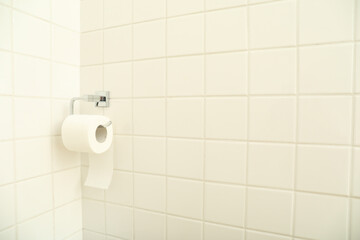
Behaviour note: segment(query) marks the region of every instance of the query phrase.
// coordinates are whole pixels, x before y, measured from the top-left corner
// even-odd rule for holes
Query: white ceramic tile
[[[50,75],[51,65],[49,61],[16,54],[14,57],[14,92],[16,95],[29,96],[50,96]]]
[[[134,174],[134,205],[141,208],[158,211],[165,211],[166,186],[165,177],[152,175]]]
[[[46,20],[50,19],[50,9],[51,3],[47,0],[13,0],[13,7],[41,18],[48,19]]]
[[[137,59],[150,58],[161,57],[165,55],[165,29],[166,23],[165,25],[165,20],[160,20],[158,21],[148,22],[134,25],[133,31],[134,37],[134,58]],[[146,0],[150,2],[152,1]]]
[[[220,11],[208,13],[206,15],[206,52],[226,51],[244,49],[247,47],[247,13],[245,8],[237,8],[233,9]]]
[[[206,137],[209,138],[238,139],[246,139],[247,131],[247,102],[246,98],[238,97],[240,98],[208,98],[206,101]]]
[[[104,203],[96,201],[85,199],[83,199],[82,204],[82,214],[83,228],[86,229],[90,229],[97,232],[102,233],[106,232],[105,231],[105,207]]]
[[[322,42],[340,41],[351,40],[353,37],[354,0],[335,0],[330,2],[326,0],[305,0],[299,2],[299,40],[301,44],[317,43]]]
[[[228,54],[221,54],[207,55],[206,60],[206,95],[223,95],[230,94],[228,95],[246,94],[247,90],[247,67],[248,69],[247,60],[247,53],[232,53]]]
[[[250,55],[250,94],[291,94],[295,93],[296,81],[296,49],[292,48],[284,48],[286,49],[267,50],[253,51]]]
[[[126,136],[114,136],[114,168],[116,169],[127,170],[131,171],[133,166],[132,151],[132,137]]]
[[[134,170],[140,172],[145,172],[157,174],[165,174],[166,156],[166,142],[165,138],[141,137],[134,137],[133,143],[134,145],[133,151],[134,151],[133,155],[134,159]]]
[[[186,219],[175,217],[168,216],[167,219],[167,240],[197,240],[201,239],[202,233],[202,224],[201,222],[188,219]]]
[[[199,179],[203,178],[204,145],[203,141],[199,140],[173,139],[167,139],[167,174],[174,176],[185,177]]]
[[[61,137],[54,137],[52,140],[52,150],[53,154],[52,155],[53,165],[53,170],[57,171],[60,170],[69,169],[67,168],[75,167],[80,165],[80,154],[77,152],[73,152],[66,149],[63,144]]]
[[[132,130],[132,105],[131,100],[112,100],[111,103],[111,107],[105,110],[105,115],[109,117],[113,122],[114,124],[113,123],[114,134],[131,134]]]
[[[359,239],[360,237],[360,230],[358,227],[360,224],[360,200],[358,199],[352,199],[351,202],[351,224],[350,230],[351,228],[350,237],[352,239]]]
[[[167,1],[167,16],[173,16],[186,14],[195,12],[199,12],[204,10],[204,5],[203,0],[171,0]]]
[[[260,232],[251,231],[247,231],[246,234],[246,239],[249,240],[265,240],[263,239],[270,240],[291,240],[292,238],[279,235],[272,234],[268,233]],[[296,240],[301,240],[299,239],[293,239]]]
[[[79,231],[71,236],[72,237],[65,239],[68,240],[83,240],[83,230],[81,230]]]
[[[143,99],[141,100],[134,100],[133,105],[134,103],[134,133],[142,135],[156,135],[163,136],[165,133],[165,100],[161,99]]]
[[[78,167],[73,169],[72,169],[61,172],[56,173],[53,178],[54,184],[54,203],[55,207],[75,200],[80,198],[81,196],[81,181],[80,168]]]
[[[125,207],[110,204],[106,204],[106,233],[119,237],[123,239],[132,239],[133,225],[133,211],[131,208]]]
[[[227,224],[242,227],[244,224],[243,220],[244,212],[245,191],[243,187],[231,185],[215,184],[206,183],[205,186],[204,212],[204,216],[205,220],[213,222]]]
[[[7,52],[1,52],[0,50],[0,94],[11,94],[12,92],[12,54]],[[0,8],[1,10],[1,6]],[[1,17],[1,13],[0,15]]]
[[[295,157],[295,146],[288,144],[271,144],[251,143],[249,146],[248,169],[248,184],[253,185],[271,187],[292,189],[293,185],[293,172]]]
[[[349,144],[351,139],[351,118],[352,106],[351,97],[345,96],[339,97],[301,97],[299,101],[299,115],[298,119],[299,135],[299,142],[322,143]]]
[[[341,44],[337,45],[306,47],[300,48],[299,57],[299,89],[300,93],[348,93],[352,91],[353,71],[353,44]]]
[[[13,146],[13,142],[8,141],[10,142],[1,142],[0,145],[1,158],[0,167],[0,185],[2,185],[10,182],[14,180],[14,155],[13,151],[14,147]]]
[[[348,200],[345,198],[331,196],[296,193],[295,217],[294,236],[323,240],[331,240],[346,239],[347,225]]]
[[[80,89],[80,95],[92,94],[96,91],[99,91],[103,89],[102,84],[103,86],[103,67],[101,66],[90,66],[88,67],[81,67],[80,70],[80,77],[81,75],[80,84],[81,88]],[[105,65],[104,68],[105,72],[109,65]],[[118,91],[114,89],[112,89],[112,91]],[[106,79],[104,83],[105,84],[107,83]],[[105,77],[107,76],[104,72]]]
[[[2,6],[0,6],[0,35],[2,36],[0,40],[0,48],[9,50],[11,49],[12,41],[11,35],[12,37],[12,12],[10,8]]]
[[[130,23],[132,20],[132,1],[130,0],[104,0],[104,27],[107,27],[121,25]]]
[[[37,56],[46,58],[50,58],[51,38],[51,28],[50,24],[46,22],[30,16],[15,11],[13,14],[13,49],[14,51]],[[26,39],[26,41],[23,40]]]
[[[101,234],[93,232],[87,231],[86,229],[84,230],[83,231],[83,240],[109,240],[106,237],[106,235]]]
[[[134,11],[133,13],[135,22],[139,21],[143,21],[153,19],[161,18],[165,17],[166,13],[166,1],[164,0],[138,0],[134,1],[133,6]]]
[[[52,20],[56,23],[60,25],[76,31],[79,32],[80,30],[80,14],[81,12],[80,5],[82,1],[64,0],[53,0],[51,4],[52,6]],[[91,21],[93,20],[86,17],[86,21],[90,20]]]
[[[64,206],[55,210],[54,215],[56,216],[54,217],[55,223],[54,221],[55,227],[55,239],[57,240],[68,239],[65,237],[67,237],[78,231],[82,229],[82,217],[81,202],[80,200],[75,202],[74,202]]]
[[[164,240],[165,238],[165,216],[161,214],[153,213],[145,211],[138,210],[134,210],[134,233],[136,237],[134,238],[137,240]]]
[[[133,66],[134,82],[133,89],[134,87],[134,97],[142,97],[165,96],[166,69],[166,63],[164,58],[159,60],[155,60],[139,61],[135,62]]]
[[[295,135],[296,102],[294,97],[254,97],[250,99],[250,105],[249,128],[249,136],[251,140],[280,141],[295,141]]]
[[[19,225],[18,226],[17,235],[17,239],[21,240],[36,239],[42,239],[53,240],[54,232],[53,233],[54,226],[53,217],[53,213],[46,213]]]
[[[104,62],[116,62],[120,61],[129,60],[132,58],[132,34],[130,26],[126,26],[122,27],[109,29],[104,31]]]
[[[285,192],[269,190],[265,190],[249,189],[247,197],[247,219],[246,223],[249,228],[253,229],[257,229],[265,231],[291,235],[292,211],[292,196],[293,196],[291,192]]]
[[[199,95],[202,95],[204,92],[204,56],[190,56],[188,57],[183,57],[169,58],[167,61],[167,94],[170,96]]]
[[[266,4],[257,5],[249,7],[249,18],[250,24],[249,28],[250,36],[249,35],[251,49],[252,48],[277,47],[282,46],[290,46],[295,45],[296,39],[296,2],[293,0],[277,2]]]
[[[304,146],[298,146],[297,171],[297,179],[296,181],[297,189],[306,191],[327,193],[340,194],[348,194],[349,165],[351,160],[351,148],[322,147]]]
[[[227,182],[243,184],[245,183],[246,159],[247,155],[245,143],[230,142],[210,141],[206,141],[205,166],[205,179],[213,181]]]
[[[82,189],[81,193],[83,198],[92,199],[94,200],[105,201],[105,192],[103,189],[99,189],[85,186],[85,182],[87,177],[88,171],[88,167],[82,167],[81,170],[81,179]],[[98,213],[102,216],[103,214],[101,208],[102,210],[103,206],[96,205]],[[86,210],[85,209],[85,203],[83,203],[83,211],[88,211]],[[84,214],[83,212],[83,220],[84,224],[83,225],[85,226]],[[88,229],[92,229],[90,226]],[[89,222],[91,223],[89,224],[95,224],[93,223]],[[91,203],[89,206],[91,207]],[[102,219],[99,220],[102,221]],[[103,228],[103,226],[100,227]]]
[[[239,6],[247,4],[247,1],[245,0],[206,0],[206,9],[209,10],[221,8],[233,7],[234,6]]]
[[[10,6],[11,6],[12,0],[0,0],[0,3]]]
[[[109,90],[111,90],[111,98],[127,97],[131,97],[132,95],[132,64],[130,63],[119,63],[115,64],[108,64],[104,65],[104,89]]]
[[[80,17],[81,16],[80,22],[81,30],[81,32],[94,30],[102,28],[103,24],[103,0],[89,0],[85,1],[80,1],[81,11]]]
[[[203,99],[191,98],[186,99],[168,99],[167,104],[167,133],[169,136],[186,137],[203,137],[204,119],[203,115],[204,107]]]
[[[355,25],[356,27],[360,26],[360,15],[358,14],[360,11],[360,5],[358,1],[359,0],[357,0],[356,5],[357,9],[355,10],[357,14],[356,15],[356,21]],[[356,40],[360,40],[360,31],[357,27],[356,32]]]
[[[132,205],[133,201],[133,178],[131,173],[129,173],[114,171],[110,186],[109,187],[105,193],[106,200],[110,202],[126,205]]]
[[[0,240],[16,240],[16,231],[14,226],[13,228],[7,229],[3,231],[0,232]]]
[[[65,98],[69,99],[73,97],[78,96],[80,93],[80,75],[79,68],[77,67],[64,64],[53,63],[52,68],[52,96],[54,97]]]
[[[1,187],[0,188],[0,228],[1,230],[14,224],[15,224],[15,202],[14,185],[9,185]]]
[[[355,196],[360,196],[360,150],[359,148],[355,148],[353,151],[353,157],[352,174],[352,187],[351,194]]]
[[[355,90],[356,92],[360,92],[360,43],[359,43],[355,45],[355,49],[356,49],[355,53],[356,55],[355,64],[354,68],[355,66]],[[360,7],[360,4],[358,4],[359,5]],[[360,15],[359,18],[360,20]]]
[[[167,183],[167,212],[175,215],[188,217],[197,219],[201,219],[203,214],[203,183],[199,181],[185,180],[178,179],[172,178],[168,178]]]
[[[51,105],[49,100],[42,99],[20,98],[14,98],[15,124],[15,137],[21,137],[44,136],[48,136],[50,133],[50,116],[51,114],[50,109],[50,105]]]
[[[81,34],[80,49],[80,61],[81,65],[85,65],[98,64],[102,63],[103,59],[103,33],[100,31],[95,31],[97,32],[93,32]]]
[[[53,199],[52,192],[53,191],[51,177],[50,175],[45,176],[18,183],[17,186],[17,220],[22,221],[31,217],[35,216],[51,209]]]
[[[2,113],[3,113],[1,118],[0,119],[0,133],[1,131],[0,138],[2,140],[11,139],[13,136],[13,101],[11,97],[0,97],[0,106]]]
[[[66,63],[75,65],[79,65],[80,61],[80,34],[60,27],[55,26],[53,27],[52,48],[52,56],[54,60]]]
[[[202,53],[204,50],[204,19],[203,14],[194,15],[188,16],[169,19],[167,22],[167,54],[171,56],[172,55],[182,55],[187,54]]]
[[[204,240],[216,240],[220,239],[235,240],[244,240],[243,235],[244,237],[244,233],[242,229],[231,227],[214,224],[206,223],[204,225]]]
[[[35,138],[37,139],[21,140],[15,142],[15,146],[16,166],[16,176],[17,180],[20,180],[48,173],[51,171],[51,160],[52,162],[51,153],[51,138]]]

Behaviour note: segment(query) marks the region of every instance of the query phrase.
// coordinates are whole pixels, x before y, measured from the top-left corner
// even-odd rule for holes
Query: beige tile
[[[132,1],[130,0],[104,0],[104,27],[108,27],[122,25],[130,23],[132,20]]]
[[[191,240],[196,240],[201,239],[202,233],[202,224],[200,221],[196,221],[188,219],[176,217],[168,216],[167,219],[167,239],[170,240],[184,240],[182,239]]]
[[[126,26],[122,27],[109,29],[104,31],[104,62],[115,62],[129,60],[132,58],[132,30],[130,26]]]
[[[134,2],[133,6],[134,10],[134,20],[135,22],[148,20],[153,19],[161,18],[165,17],[166,13],[166,1],[164,0],[138,0]]]
[[[133,169],[132,148],[133,145],[131,136],[114,136],[114,167],[115,169],[126,170],[130,171]]]
[[[12,140],[7,142],[1,142],[0,145],[0,150],[2,158],[1,162],[0,163],[0,185],[4,185],[4,184],[12,182],[14,179],[14,174],[15,176],[14,169],[14,148]]]
[[[13,101],[11,97],[0,97],[0,107],[2,110],[2,116],[0,119],[0,133],[1,131],[0,139],[3,140],[10,140],[13,136],[13,128],[15,127],[13,123],[13,116],[14,108]]]
[[[22,223],[18,226],[18,232],[17,236],[19,240],[36,239],[36,238],[43,239],[53,239],[54,231],[53,213],[47,213],[42,215],[41,215],[26,222]]]
[[[87,1],[80,1],[81,7],[81,15],[80,13],[81,18],[80,20],[81,26],[81,30],[82,32],[94,30],[99,29],[103,27],[103,0],[91,0]]]
[[[351,225],[350,229],[351,229],[350,235],[351,239],[356,239],[360,237],[360,231],[358,227],[360,223],[360,200],[358,199],[352,199],[351,202],[351,218],[350,223],[351,221]]]
[[[12,41],[12,37],[11,39],[13,29],[12,28],[11,21],[12,23],[12,13],[10,8],[4,6],[0,6],[0,35],[2,36],[0,40],[0,49],[5,49],[9,50],[11,49]],[[16,27],[18,28],[17,31],[21,31],[21,29],[19,25]]]
[[[103,33],[100,31],[95,31],[97,32],[92,32],[81,34],[80,51],[80,64],[83,65],[101,64],[103,61]]]
[[[134,133],[140,135],[148,135],[165,136],[165,99],[138,99],[134,101]]]
[[[206,9],[209,10],[213,9],[222,8],[232,7],[239,6],[247,4],[247,1],[245,0],[210,0],[206,0]]]
[[[126,207],[110,204],[106,204],[106,233],[124,239],[132,239],[133,233],[133,209]]]
[[[133,201],[133,174],[125,172],[114,171],[113,174],[112,180],[108,190],[105,193],[105,197],[107,201],[114,203],[125,205],[132,205]]]
[[[79,200],[59,208],[54,211],[54,215],[55,235],[55,240],[59,240],[64,239],[67,237],[80,230],[82,230],[82,215],[81,200]]]
[[[0,94],[11,94],[12,92],[12,54],[8,52],[1,52],[0,50]]]
[[[15,214],[15,205],[16,203],[14,197],[15,199],[15,195],[14,193],[15,189],[14,185],[8,185],[0,187],[0,217],[1,215],[0,228],[1,230],[5,228],[9,227],[15,224],[16,219]]]
[[[54,204],[55,206],[59,206],[68,203],[77,199],[81,198],[81,176],[80,167],[76,167],[78,168],[75,168],[54,174],[53,183],[54,181]]]
[[[82,213],[83,227],[86,229],[90,229],[97,232],[101,233],[105,233],[105,206],[103,202],[96,201],[85,199],[83,199],[82,204]]]
[[[130,63],[118,63],[114,64],[108,64],[104,65],[104,89],[107,90],[111,90],[110,97],[112,98],[131,97],[132,95],[132,64]]]
[[[131,100],[112,100],[111,103],[111,107],[105,110],[105,115],[108,116],[113,123],[114,134],[131,134],[132,132],[133,127],[132,118],[132,104]]]
[[[360,150],[359,148],[355,148],[353,151],[353,162],[351,174],[352,174],[352,185],[351,194],[354,196],[360,196]]]
[[[134,154],[133,152],[134,159],[134,170],[140,172],[144,172],[156,174],[165,174],[166,160],[166,142],[165,138],[143,137],[134,137],[133,143],[134,145]]]
[[[244,240],[243,235],[244,237],[244,232],[242,229],[238,228],[220,225],[215,224],[205,223],[204,228],[204,240],[216,240],[220,239],[235,240]]]
[[[76,31],[80,33],[80,27],[81,21],[80,17],[81,13],[81,1],[63,0],[55,0],[51,2],[52,8],[52,21],[60,25]],[[90,20],[92,19],[88,19],[86,20]]]
[[[135,226],[134,233],[135,235],[137,240],[164,240],[165,238],[165,217],[163,214],[159,214],[146,211],[139,210],[135,210],[134,213],[134,228]]]
[[[204,4],[203,0],[180,0],[182,1],[176,0],[168,0],[167,3],[167,16],[173,16],[186,14],[195,12],[199,12],[204,10]]]
[[[80,65],[80,34],[60,27],[53,26],[52,45],[52,58],[57,61],[69,64],[76,65]]]

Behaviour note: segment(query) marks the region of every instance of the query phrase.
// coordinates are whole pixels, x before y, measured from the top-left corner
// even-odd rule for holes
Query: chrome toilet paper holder
[[[98,91],[93,95],[85,95],[81,97],[75,97],[70,100],[70,114],[73,115],[74,113],[74,105],[76,101],[80,101],[80,100],[88,102],[95,102],[95,107],[103,107],[101,108],[109,107],[110,103],[110,92],[108,91]],[[112,123],[110,120],[109,122],[103,125],[102,126],[106,128],[107,127],[111,125]]]

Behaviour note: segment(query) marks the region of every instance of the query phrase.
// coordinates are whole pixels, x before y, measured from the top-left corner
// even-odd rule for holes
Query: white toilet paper
[[[113,151],[112,147],[113,131],[112,125],[104,127],[109,123],[110,119],[104,116],[96,115],[69,115],[64,121],[62,127],[62,137],[64,145],[68,150],[79,152],[84,152],[89,154],[89,166],[88,175],[85,184],[87,186],[99,188],[103,189],[107,189],[111,182],[113,171]]]

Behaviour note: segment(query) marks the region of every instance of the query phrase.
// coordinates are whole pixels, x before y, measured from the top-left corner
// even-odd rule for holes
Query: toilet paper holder
[[[93,95],[85,95],[81,97],[75,97],[70,100],[70,114],[73,115],[74,113],[74,106],[75,102],[80,100],[88,102],[95,102],[95,107],[109,107],[110,103],[110,92],[108,91],[98,91]],[[107,127],[111,125],[112,123],[110,120],[109,122],[103,125],[102,126],[106,128]]]

